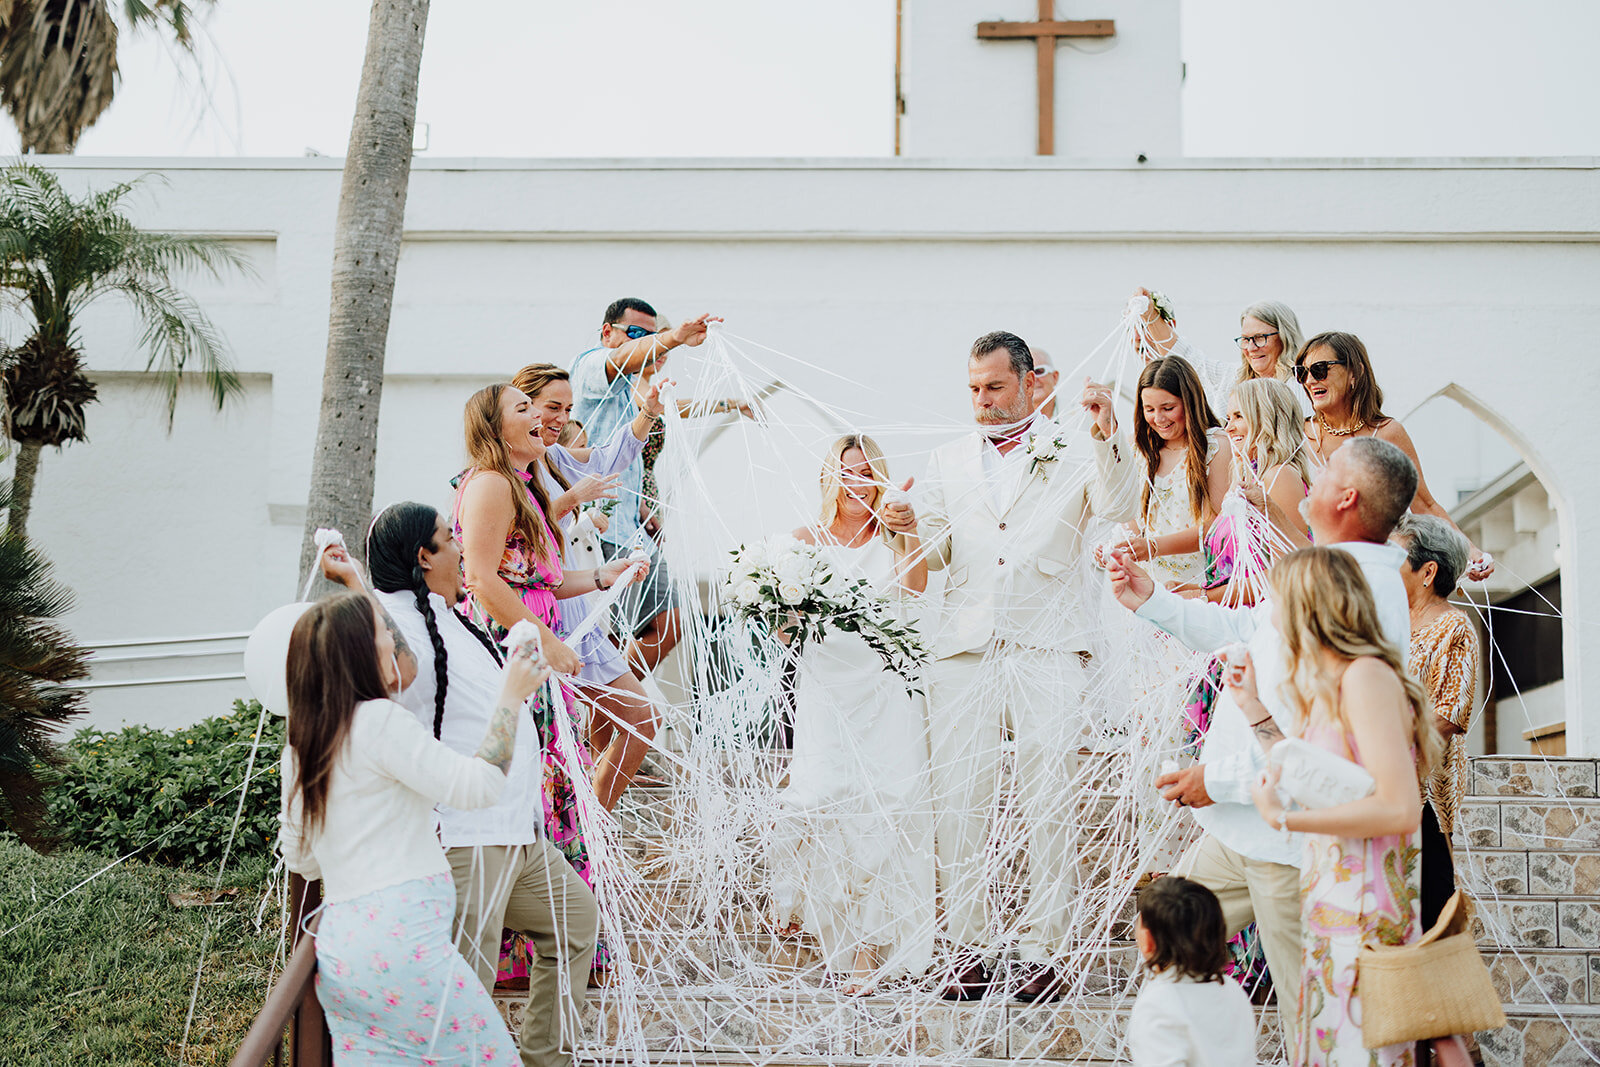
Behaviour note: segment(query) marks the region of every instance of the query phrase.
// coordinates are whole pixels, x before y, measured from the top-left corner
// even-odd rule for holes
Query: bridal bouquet
[[[868,582],[836,571],[819,548],[790,537],[776,537],[734,549],[728,575],[721,591],[723,602],[742,617],[764,624],[773,635],[786,635],[797,655],[809,640],[822,640],[829,629],[857,633],[894,673],[914,684],[930,655],[917,629],[896,617],[891,600],[873,592]]]

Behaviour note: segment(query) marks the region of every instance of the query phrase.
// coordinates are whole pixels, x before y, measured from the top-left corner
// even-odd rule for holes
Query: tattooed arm
[[[549,676],[550,669],[541,663],[536,665],[525,651],[517,650],[508,658],[502,688],[489,719],[488,729],[475,755],[504,772],[508,771],[511,763],[521,711],[525,702]]]

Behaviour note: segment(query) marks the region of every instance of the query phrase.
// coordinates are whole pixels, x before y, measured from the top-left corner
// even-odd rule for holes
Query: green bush
[[[134,726],[110,733],[88,728],[78,732],[64,748],[66,765],[50,794],[50,817],[63,843],[118,857],[148,845],[141,858],[182,868],[211,867],[221,860],[239,803],[238,788],[244,779],[261,707],[256,701],[236,701],[230,714],[208,719],[186,729],[166,731]],[[255,864],[269,859],[276,836],[280,794],[278,763],[285,737],[283,719],[267,715],[229,864]]]

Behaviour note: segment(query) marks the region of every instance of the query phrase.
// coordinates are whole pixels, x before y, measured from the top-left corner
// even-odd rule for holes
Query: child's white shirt
[[[1235,981],[1203,982],[1179,977],[1169,970],[1147,976],[1132,1009],[1129,1034],[1130,1056],[1135,1067],[1257,1067],[1255,1013],[1246,995]]]

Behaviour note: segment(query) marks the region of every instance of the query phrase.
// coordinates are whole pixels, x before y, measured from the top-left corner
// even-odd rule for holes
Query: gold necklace
[[[1349,437],[1366,428],[1367,424],[1359,419],[1356,426],[1341,429],[1330,426],[1325,416],[1319,414],[1318,419],[1320,424],[1325,432],[1336,437]]]

